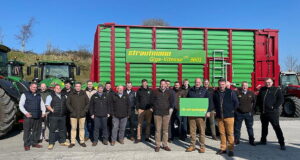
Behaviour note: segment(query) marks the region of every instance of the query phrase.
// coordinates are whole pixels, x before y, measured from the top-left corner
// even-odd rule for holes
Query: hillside
[[[8,53],[8,59],[11,60],[15,58],[19,61],[21,61],[25,63],[25,68],[24,66],[23,71],[25,78],[25,80],[30,81],[33,79],[33,73],[31,76],[27,76],[26,71],[27,66],[31,65],[35,63],[37,59],[45,61],[45,60],[50,61],[72,61],[73,58],[75,60],[73,61],[77,64],[76,65],[80,66],[81,71],[81,75],[80,76],[76,76],[76,80],[82,82],[89,80],[90,68],[91,60],[91,56],[87,56],[79,58],[78,57],[80,56],[73,54],[62,54],[52,55],[40,54],[28,53],[24,53],[17,51],[12,51]]]

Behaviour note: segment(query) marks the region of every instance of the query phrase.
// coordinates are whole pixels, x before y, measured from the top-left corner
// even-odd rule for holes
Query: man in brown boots
[[[155,152],[159,152],[161,145],[161,139],[163,142],[162,141],[163,146],[163,149],[167,151],[171,151],[171,150],[168,146],[168,133],[170,117],[170,110],[174,108],[175,107],[174,98],[174,97],[170,90],[167,90],[167,85],[165,80],[161,80],[160,83],[160,88],[154,91],[151,95],[151,110],[152,110],[154,114],[154,118],[155,128],[156,129],[155,134],[155,141],[156,143]],[[161,133],[163,134],[161,137]]]
[[[200,146],[199,153],[204,153],[205,151],[205,128],[206,126],[205,121],[205,117],[188,117],[189,126],[190,128],[191,142],[190,147],[186,149],[186,152],[191,152],[196,150],[196,134],[197,128],[199,131],[199,136]],[[207,89],[203,87],[202,86],[202,82],[200,78],[196,78],[195,81],[195,86],[191,88],[190,89],[187,95],[187,98],[209,98],[209,103],[211,102],[211,98],[209,93]]]
[[[89,108],[89,99],[85,92],[86,91],[81,90],[81,83],[76,83],[75,86],[75,91],[68,96],[67,101],[67,106],[70,112],[71,130],[71,143],[69,146],[69,148],[71,148],[75,146],[76,139],[77,133],[77,126],[79,123],[79,134],[80,144],[82,147],[86,147],[85,141],[84,138],[84,127],[86,118],[86,114]]]

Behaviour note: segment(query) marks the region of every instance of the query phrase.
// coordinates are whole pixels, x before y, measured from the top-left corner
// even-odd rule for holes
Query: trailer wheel
[[[299,117],[300,115],[300,99],[296,97],[292,96],[285,98],[284,108],[283,106],[284,113],[285,115],[290,117],[294,116],[295,117]]]
[[[12,128],[16,119],[16,113],[17,109],[15,104],[13,100],[8,96],[2,88],[0,88],[0,137],[3,136],[9,132]]]

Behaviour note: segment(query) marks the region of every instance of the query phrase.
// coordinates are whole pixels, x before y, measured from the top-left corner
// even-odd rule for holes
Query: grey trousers
[[[124,138],[126,125],[127,123],[127,119],[129,118],[125,117],[123,118],[113,117],[112,120],[113,126],[111,139],[112,141],[116,141],[118,137],[118,140],[123,140]]]

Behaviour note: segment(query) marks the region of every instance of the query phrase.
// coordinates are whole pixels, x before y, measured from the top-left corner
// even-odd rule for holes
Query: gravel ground
[[[87,148],[80,147],[77,143],[74,148],[70,149],[57,145],[51,151],[47,150],[47,143],[43,142],[44,148],[40,149],[35,148],[25,152],[23,149],[23,143],[22,139],[23,133],[17,131],[13,132],[8,136],[0,140],[0,159],[5,160],[14,159],[12,160],[23,159],[76,159],[80,160],[89,159],[116,159],[120,160],[124,159],[129,160],[136,159],[140,160],[145,159],[164,159],[168,160],[173,159],[187,160],[200,159],[216,160],[227,159],[240,159],[263,160],[280,160],[284,159],[295,160],[300,160],[300,122],[299,118],[281,118],[281,125],[286,140],[287,150],[285,151],[281,151],[274,132],[271,126],[269,126],[269,130],[270,130],[268,138],[269,142],[266,146],[258,146],[254,147],[249,145],[246,140],[247,136],[246,129],[244,124],[242,130],[242,143],[235,147],[235,157],[231,158],[226,155],[219,156],[215,154],[219,147],[220,141],[215,141],[207,137],[206,142],[207,146],[206,153],[202,154],[196,152],[186,153],[185,150],[189,143],[177,140],[170,144],[171,152],[167,152],[162,150],[158,153],[155,153],[153,148],[155,144],[147,143],[134,144],[130,140],[125,140],[125,144],[123,145],[117,143],[114,147],[110,146],[105,146],[99,143],[96,147],[91,147],[91,142],[87,142]],[[254,126],[255,138],[259,141],[261,129],[260,121],[255,121]],[[255,119],[257,120],[259,116],[255,116]]]

